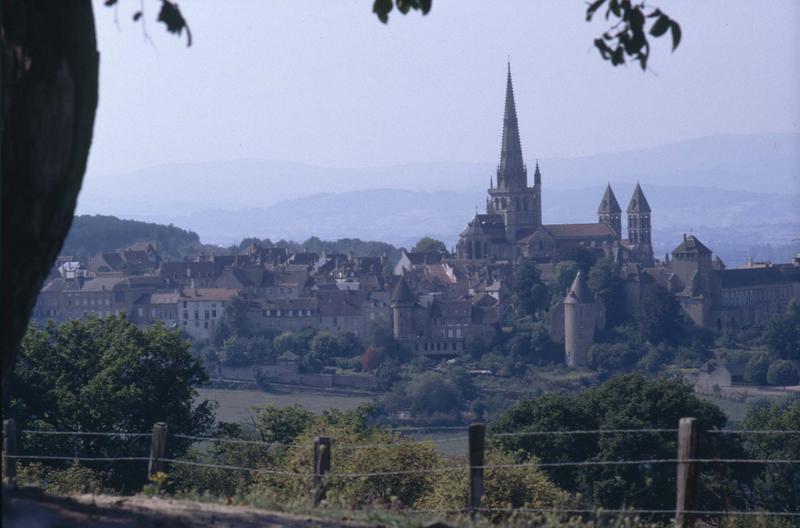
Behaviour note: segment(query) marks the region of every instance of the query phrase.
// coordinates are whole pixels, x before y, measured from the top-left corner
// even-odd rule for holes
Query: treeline
[[[313,236],[302,242],[281,240],[274,242],[268,238],[264,239],[249,237],[229,247],[202,243],[198,234],[190,230],[183,229],[178,226],[123,219],[108,215],[77,215],[74,220],[61,251],[61,255],[68,255],[84,261],[100,252],[109,252],[123,249],[137,242],[154,242],[162,258],[169,260],[179,260],[201,254],[221,254],[238,253],[254,243],[264,247],[285,247],[290,252],[302,252],[351,254],[357,256],[379,257],[386,255],[391,263],[398,262],[400,255],[400,249],[390,244],[377,241],[363,241],[359,239],[344,238],[333,241],[325,241]]]
[[[146,432],[158,420],[169,424],[166,458],[184,460],[195,465],[171,464],[148,483],[140,461],[88,466],[77,461],[52,459],[19,463],[19,482],[40,484],[55,492],[144,492],[181,496],[203,496],[286,507],[307,505],[311,471],[310,448],[316,436],[331,436],[335,473],[327,481],[327,505],[344,508],[462,509],[467,501],[467,473],[451,470],[467,464],[465,458],[442,455],[432,442],[418,441],[388,431],[372,406],[345,413],[330,411],[316,416],[298,407],[259,409],[249,430],[237,424],[213,423],[213,407],[206,402],[194,402],[192,386],[207,379],[199,362],[190,355],[188,343],[159,325],[140,330],[120,316],[32,328],[23,342],[18,363],[8,387],[9,405],[4,407],[4,417],[14,418],[19,430]],[[672,459],[677,449],[673,430],[681,417],[694,416],[699,424],[698,458],[721,461],[701,467],[697,510],[792,511],[800,501],[797,471],[789,464],[726,464],[724,460],[795,460],[800,458],[800,444],[790,435],[709,434],[727,426],[726,416],[717,406],[696,397],[682,381],[628,374],[576,394],[550,394],[520,402],[489,426],[484,504],[491,508],[672,509],[676,497],[674,464],[616,464],[621,460]],[[120,435],[109,437],[22,435],[20,451],[50,456],[135,457],[146,451],[149,438]],[[795,397],[772,403],[763,401],[749,407],[741,429],[797,431],[800,417],[800,399]],[[268,442],[273,446],[237,442],[196,445],[182,434]],[[536,433],[587,429],[596,430],[637,429],[643,432],[544,436]],[[411,390],[437,398],[436,379],[423,379]],[[586,466],[543,463],[589,461],[610,463]],[[231,466],[252,468],[257,471],[232,471]],[[509,520],[499,512],[493,521]],[[349,478],[369,473],[369,478]]]
[[[268,248],[275,247],[285,247],[290,252],[304,252],[334,254],[349,254],[360,257],[377,257],[386,256],[392,262],[398,262],[400,255],[400,249],[388,243],[377,241],[365,241],[355,238],[344,238],[333,241],[320,240],[317,236],[313,236],[302,242],[298,242],[282,240],[275,242],[268,238],[262,239],[255,237],[248,237],[242,240],[238,245],[234,245],[230,249],[235,252],[241,251],[253,244]]]
[[[61,254],[72,256],[82,261],[98,253],[120,250],[138,242],[154,242],[163,259],[178,260],[205,252],[225,253],[226,249],[216,246],[203,244],[197,233],[176,226],[122,219],[113,216],[101,215],[78,215],[74,219],[70,230],[62,248]]]

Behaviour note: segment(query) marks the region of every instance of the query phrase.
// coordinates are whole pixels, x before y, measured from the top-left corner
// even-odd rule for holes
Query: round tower
[[[393,327],[393,334],[396,339],[400,339],[407,336],[413,335],[415,329],[413,311],[416,299],[411,289],[403,276],[395,287],[390,298],[390,307],[392,311]]]
[[[585,367],[588,363],[588,352],[593,342],[594,333],[597,315],[597,306],[580,270],[574,280],[564,301],[564,316],[566,364],[570,367]]]

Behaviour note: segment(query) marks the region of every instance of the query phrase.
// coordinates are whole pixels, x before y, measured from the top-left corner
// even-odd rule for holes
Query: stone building
[[[583,274],[579,270],[563,302],[564,338],[566,365],[572,367],[585,367],[588,363],[588,352],[594,341],[595,330],[604,327],[603,308],[595,298],[585,281]]]
[[[532,187],[528,187],[528,173],[523,158],[510,66],[508,68],[500,162],[497,169],[496,182],[490,178],[485,214],[476,214],[460,234],[456,249],[457,259],[501,261],[514,262],[520,258],[530,258],[542,263],[557,262],[563,253],[579,247],[601,256],[620,253],[624,259],[650,266],[654,263],[651,238],[651,211],[640,185],[636,187],[627,210],[628,228],[628,240],[622,239],[622,212],[609,183],[598,208],[598,222],[577,224],[542,224],[542,176],[538,162],[535,166]]]
[[[727,269],[719,259],[712,259],[712,251],[693,235],[684,235],[684,239],[671,253],[671,259],[661,267],[647,270],[678,299],[683,309],[696,324],[719,331],[729,328],[736,328],[765,323],[771,316],[785,312],[791,299],[800,300],[800,263],[770,265],[762,267]]]
[[[218,322],[222,318],[226,304],[238,293],[234,290],[215,288],[190,288],[181,290],[177,302],[180,321],[179,325],[190,337],[200,340],[206,340],[211,338]]]
[[[473,337],[490,338],[498,329],[501,317],[501,304],[489,295],[485,295],[462,298],[446,298],[439,294],[416,294],[403,276],[397,283],[391,295],[390,303],[393,335],[411,353],[432,356],[454,356],[463,352],[466,340]]]

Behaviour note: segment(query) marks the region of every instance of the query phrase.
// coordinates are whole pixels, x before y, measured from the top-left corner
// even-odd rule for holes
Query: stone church
[[[648,267],[654,263],[651,236],[651,209],[638,182],[627,208],[628,238],[622,240],[621,209],[609,183],[598,209],[598,222],[579,224],[542,224],[542,177],[538,162],[534,168],[532,188],[528,186],[528,173],[523,157],[510,67],[509,63],[507,79],[500,162],[497,168],[496,180],[490,179],[485,214],[476,214],[460,235],[456,248],[457,259],[481,259],[513,262],[521,258],[530,258],[540,262],[552,262],[560,260],[560,254],[577,247],[582,247],[600,256],[613,255],[621,260],[636,262]]]

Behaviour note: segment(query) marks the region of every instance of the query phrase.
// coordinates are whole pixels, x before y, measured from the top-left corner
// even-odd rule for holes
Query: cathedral
[[[500,161],[495,178],[490,179],[485,214],[476,214],[460,235],[456,248],[457,259],[488,260],[514,262],[520,258],[530,258],[538,262],[552,262],[560,260],[562,254],[582,247],[600,256],[613,256],[620,260],[636,262],[651,267],[654,263],[651,237],[651,209],[638,182],[627,208],[627,239],[622,238],[622,211],[610,185],[606,189],[597,212],[599,222],[578,224],[542,224],[542,177],[538,162],[534,167],[532,188],[528,184],[528,173],[523,157],[510,67],[510,63],[508,67]]]

